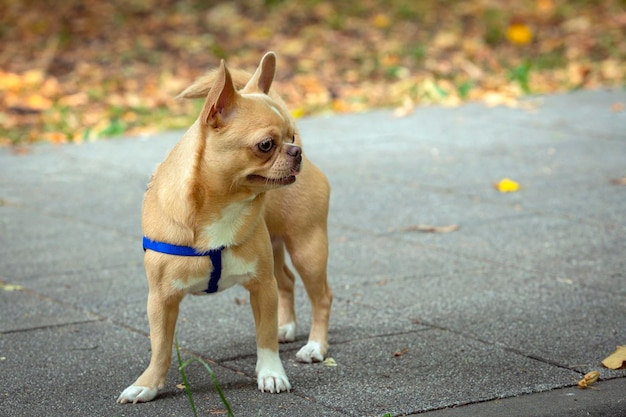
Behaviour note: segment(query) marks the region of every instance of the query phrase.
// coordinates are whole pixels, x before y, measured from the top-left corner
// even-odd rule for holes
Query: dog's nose
[[[291,156],[295,158],[300,158],[301,156],[302,150],[300,146],[292,145],[290,145],[287,149],[286,153],[290,156]]]

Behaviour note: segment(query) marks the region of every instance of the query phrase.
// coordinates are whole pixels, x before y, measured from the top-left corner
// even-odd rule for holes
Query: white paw
[[[279,342],[283,343],[286,342],[291,342],[295,340],[296,330],[296,322],[291,322],[286,324],[279,327]]]
[[[298,351],[296,355],[297,360],[301,362],[307,363],[316,362],[320,362],[324,360],[324,356],[322,352],[320,342],[310,341]]]
[[[117,400],[118,403],[134,403],[147,402],[153,400],[157,395],[159,389],[139,386],[128,386],[120,395]]]
[[[288,380],[281,362],[278,353],[268,349],[257,349],[257,380],[259,390],[263,392],[277,393],[290,391],[291,385]]]
[[[263,392],[275,393],[286,392],[291,391],[291,385],[287,379],[286,375],[265,375],[259,374],[257,379],[258,385],[259,390]]]

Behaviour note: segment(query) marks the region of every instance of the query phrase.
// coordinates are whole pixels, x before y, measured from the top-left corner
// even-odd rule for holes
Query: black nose
[[[290,145],[287,149],[286,153],[290,156],[294,157],[295,158],[300,158],[301,156],[302,151],[301,147],[293,145]]]

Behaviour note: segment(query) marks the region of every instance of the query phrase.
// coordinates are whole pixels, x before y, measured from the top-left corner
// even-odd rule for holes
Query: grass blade
[[[177,356],[179,367],[179,371],[185,387],[185,391],[189,401],[194,417],[197,417],[197,412],[193,398],[184,369],[189,361],[182,363],[179,347],[177,339],[177,336],[175,336],[175,348]]]
[[[180,372],[188,399],[194,415],[194,417],[197,417],[197,412],[188,381],[186,376],[185,369],[191,362],[198,362],[203,365],[211,377],[217,392],[222,402],[227,409],[228,417],[234,417],[232,410],[219,385],[217,377],[209,365],[205,361],[200,358],[192,357],[183,362],[181,358],[177,337],[175,335],[175,346],[178,362]]]

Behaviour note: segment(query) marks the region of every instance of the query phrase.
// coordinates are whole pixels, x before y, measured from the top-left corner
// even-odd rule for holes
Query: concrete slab
[[[626,377],[626,371],[613,371],[602,368],[600,362],[622,342],[624,328],[623,319],[625,311],[624,298],[586,288],[548,276],[539,276],[534,273],[480,263],[481,267],[450,274],[436,270],[426,275],[419,275],[387,280],[383,287],[372,284],[346,290],[339,288],[336,292],[339,296],[352,298],[355,302],[384,313],[402,310],[402,316],[428,326],[450,330],[468,337],[497,345],[531,358],[563,368],[574,369],[584,373],[599,369],[603,378]]]
[[[337,363],[337,367],[327,367],[322,364],[311,366],[298,365],[297,370],[291,371],[293,383],[308,396],[325,405],[339,409],[349,415],[368,416],[379,416],[386,413],[394,415],[407,415],[421,411],[466,403],[466,397],[479,401],[510,396],[516,393],[541,391],[562,385],[566,381],[575,381],[577,375],[572,371],[557,369],[543,363],[488,345],[441,330],[429,330],[357,340],[335,345],[332,356]],[[239,360],[229,364],[248,373],[253,372],[254,363],[249,360]]]
[[[9,292],[4,287],[0,287],[0,318],[0,333],[9,333],[56,326],[63,325],[70,323],[83,323],[97,320],[96,316],[90,316],[72,309],[68,309],[67,306],[33,292],[22,289],[13,289]]]
[[[48,214],[32,206],[24,207],[8,205],[0,207],[0,254],[3,258],[3,274],[9,281],[53,273],[88,270],[92,268],[100,268],[105,265],[126,265],[141,260],[142,254],[141,246],[136,243],[142,235],[138,233],[135,240],[115,230],[106,230],[76,218],[68,213],[63,216]],[[45,293],[46,289],[40,290]]]

